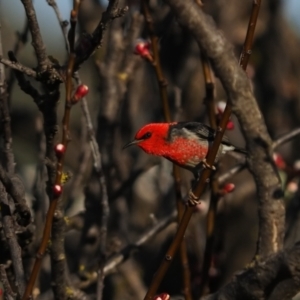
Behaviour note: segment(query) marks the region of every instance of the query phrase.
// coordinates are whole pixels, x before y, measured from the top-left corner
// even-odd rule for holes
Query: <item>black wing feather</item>
[[[178,122],[178,123],[171,126],[170,134],[171,133],[170,139],[172,139],[172,133],[173,129],[177,129],[179,130],[184,128],[194,133],[202,139],[207,139],[210,143],[214,140],[216,133],[217,132],[210,127],[204,124],[196,122]],[[231,144],[228,138],[224,135],[222,139],[222,143],[227,145],[231,145]],[[178,133],[183,131],[177,131],[177,135]]]

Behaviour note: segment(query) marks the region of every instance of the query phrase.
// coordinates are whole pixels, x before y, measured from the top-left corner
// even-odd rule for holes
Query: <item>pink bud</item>
[[[293,193],[297,192],[298,188],[298,184],[296,182],[292,181],[288,183],[287,187],[287,191],[291,193]]]
[[[279,169],[285,169],[286,165],[286,164],[284,160],[280,154],[276,153],[273,154],[273,159],[276,165]]]
[[[233,190],[234,192],[235,186],[233,183],[228,183],[224,185],[222,191],[224,194],[227,194],[232,192]]]
[[[233,130],[235,126],[233,121],[229,120],[226,127],[227,130]]]
[[[65,148],[66,149],[64,145],[60,143],[56,145],[55,148],[55,152],[57,157],[61,157],[65,152]]]
[[[154,60],[150,52],[150,43],[146,41],[142,40],[138,40],[138,41],[135,46],[134,51],[135,54],[141,56],[141,57],[150,61]]]
[[[53,193],[55,198],[57,198],[61,195],[62,191],[62,186],[57,184],[53,186]]]
[[[170,299],[170,295],[166,293],[163,293],[157,296],[155,296],[153,300],[169,300]]]
[[[82,84],[78,86],[74,95],[71,100],[72,104],[78,103],[77,102],[88,94],[89,90],[88,86],[83,84]]]

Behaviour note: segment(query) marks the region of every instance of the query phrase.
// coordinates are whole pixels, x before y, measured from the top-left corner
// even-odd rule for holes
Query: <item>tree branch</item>
[[[11,68],[21,72],[31,77],[36,78],[37,76],[37,75],[36,71],[32,70],[32,69],[25,66],[17,62],[13,62],[9,60],[4,58],[0,55],[0,63],[1,63]]]
[[[28,22],[29,29],[31,33],[32,39],[32,44],[34,48],[36,55],[40,72],[44,72],[48,68],[49,62],[49,60],[47,56],[46,50],[40,31],[39,25],[36,16],[35,10],[33,5],[32,0],[21,0],[24,6]]]
[[[279,300],[290,299],[299,291],[300,285],[299,279],[300,277],[300,270],[297,266],[300,258],[300,246],[299,243],[290,249],[284,250],[272,255],[265,261],[257,262],[249,266],[241,273],[235,275],[233,279],[216,293],[202,298],[200,300],[216,300],[247,299],[281,299]]]
[[[238,118],[247,143],[247,148],[249,152],[248,161],[249,168],[254,177],[257,187],[259,204],[259,237],[257,253],[261,256],[266,256],[281,249],[283,245],[284,221],[284,208],[282,200],[282,192],[279,178],[272,157],[272,141],[268,133],[262,116],[252,92],[251,84],[242,68],[237,64],[235,56],[230,45],[216,28],[211,18],[206,17],[201,10],[191,1],[184,1],[166,0],[170,5],[177,15],[181,24],[188,28],[194,35],[199,45],[210,59],[216,74],[220,79],[231,103],[233,111]]]
[[[121,17],[127,12],[128,8],[127,6],[123,8],[118,8],[119,2],[118,0],[111,0],[108,2],[108,6],[106,10],[102,15],[102,17],[98,25],[94,31],[91,35],[86,34],[82,35],[78,44],[75,49],[76,59],[74,69],[77,70],[82,63],[90,57],[96,48],[101,46],[103,39],[104,32],[107,28],[110,22],[116,18]]]

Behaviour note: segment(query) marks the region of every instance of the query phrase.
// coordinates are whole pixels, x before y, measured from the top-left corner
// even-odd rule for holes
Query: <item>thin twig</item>
[[[70,54],[74,53],[74,60],[76,59],[75,48],[75,42],[76,32],[77,20],[79,8],[81,1],[75,0],[77,1],[73,1],[73,8],[71,12],[70,21],[70,28],[68,34],[68,39],[70,51]]]
[[[213,179],[211,186],[212,194],[210,205],[207,218],[207,228],[208,232],[206,245],[205,249],[203,265],[202,274],[202,280],[200,288],[202,296],[206,291],[206,286],[209,278],[208,274],[211,261],[214,236],[213,232],[214,232],[216,210],[217,206],[219,185],[217,180]],[[249,20],[248,27],[244,43],[243,49],[241,54],[239,63],[245,71],[250,57],[253,40],[254,36],[255,28],[258,16],[259,9],[259,5],[253,7]],[[209,92],[210,101],[212,101],[213,94],[213,90],[211,90],[211,86],[212,81],[210,77],[209,66],[209,62],[207,58],[202,51],[202,60],[205,80],[206,82],[206,91]],[[207,103],[209,112],[209,116],[212,127],[216,125],[215,116],[211,115],[214,113],[214,104]]]
[[[187,244],[184,238],[180,246],[180,255],[183,277],[183,292],[186,300],[192,299],[191,282],[191,273],[188,259]],[[173,167],[173,173],[175,181],[175,190],[177,210],[178,211],[177,222],[179,223],[183,215],[184,211],[184,205],[182,199],[180,176],[178,167],[174,168],[175,164]],[[181,103],[182,103],[181,94],[181,90],[176,87],[175,90],[175,114],[174,119],[177,120],[179,119],[182,108]]]
[[[159,86],[160,96],[162,103],[163,107],[163,111],[164,117],[166,122],[171,122],[171,115],[169,107],[168,98],[167,85],[168,85],[163,73],[159,56],[158,42],[158,38],[155,33],[154,28],[152,17],[149,10],[149,0],[142,0],[142,7],[151,41],[151,46],[153,54],[153,61],[151,62],[154,68]]]
[[[201,278],[201,282],[199,288],[199,294],[201,295],[206,294],[208,290],[209,276],[209,270],[211,266],[213,253],[214,239],[216,221],[217,207],[218,202],[220,198],[219,192],[219,180],[214,177],[210,185],[211,191],[210,199],[209,208],[207,215],[206,226],[206,237],[205,248],[202,263]]]
[[[143,234],[141,236],[137,241],[124,247],[120,252],[116,254],[109,258],[104,267],[104,274],[107,275],[111,273],[121,264],[131,257],[129,256],[141,247],[160,232],[173,222],[174,222],[177,214],[177,210],[173,210],[171,214],[159,221],[150,229]],[[86,288],[97,281],[97,275],[96,273],[90,277],[88,281],[82,282],[80,285],[81,288]]]
[[[70,51],[70,47],[68,39],[68,32],[67,27],[68,29],[68,24],[69,24],[67,20],[63,20],[61,13],[59,9],[55,0],[47,0],[48,5],[52,7],[58,20],[64,37],[67,53],[71,52]]]
[[[103,12],[101,19],[94,32],[90,35],[85,34],[81,36],[80,41],[76,47],[75,51],[76,55],[75,70],[77,70],[82,63],[92,55],[96,48],[101,47],[105,30],[106,30],[109,24],[113,19],[121,17],[127,12],[128,8],[127,6],[123,8],[118,8],[119,0],[110,0],[107,8],[105,12]]]
[[[209,276],[209,268],[211,264],[212,251],[214,242],[215,221],[216,217],[217,203],[219,199],[219,186],[216,178],[213,178],[210,185],[211,191],[209,206],[206,222],[206,239],[204,255],[202,260],[201,283],[199,289],[199,294],[202,295],[206,288]],[[215,109],[215,86],[213,78],[213,72],[209,61],[207,57],[203,51],[201,51],[201,56],[202,66],[205,84],[205,89],[206,93],[204,101],[207,109],[207,114],[209,118],[209,122],[211,127],[215,130],[217,129],[217,123]]]
[[[248,63],[250,57],[252,52],[252,45],[254,37],[256,24],[257,22],[259,12],[261,3],[261,0],[253,0],[253,4],[251,13],[249,21],[246,35],[244,44],[243,45],[242,54],[241,52],[239,63],[242,67],[245,71],[246,70]]]
[[[142,0],[142,7],[146,22],[147,27],[151,41],[151,46],[153,55],[153,59],[151,63],[154,68],[159,87],[160,96],[162,103],[164,119],[167,122],[171,122],[171,115],[168,98],[167,82],[164,76],[161,64],[159,55],[158,38],[155,33],[153,21],[152,17],[150,13],[149,4],[149,0]],[[183,287],[184,295],[186,300],[192,300],[191,289],[190,272],[188,260],[187,249],[185,240],[183,239],[180,246],[180,252],[181,262],[183,274]],[[178,213],[178,223],[180,223],[184,210],[184,205],[182,200],[181,187],[181,181],[179,167],[173,164],[173,173],[175,190],[176,198],[176,202]]]
[[[101,300],[103,292],[104,284],[104,266],[106,259],[106,251],[107,229],[110,209],[109,208],[108,195],[106,181],[103,171],[102,164],[101,154],[99,148],[95,135],[90,114],[88,107],[86,98],[84,97],[81,101],[81,107],[87,128],[91,151],[92,151],[93,162],[94,162],[93,166],[100,185],[101,191],[100,212],[101,210],[100,231],[100,239],[99,260],[99,264],[97,286],[97,300]],[[78,84],[81,84],[81,80],[77,74],[76,79]]]
[[[289,141],[295,137],[300,134],[300,128],[297,128],[288,133],[283,135],[275,140],[273,143],[272,148],[275,149],[279,147],[280,145]]]
[[[13,48],[12,52],[17,56],[22,48],[24,47],[28,40],[29,30],[28,21],[29,20],[25,19],[25,24],[23,29],[21,33],[17,32],[16,34],[17,36],[17,40]],[[10,98],[11,94],[11,93],[15,79],[14,73],[12,69],[11,68],[8,74],[7,87],[8,85],[7,91]],[[1,53],[0,55],[1,57]]]
[[[246,168],[246,161],[245,163],[241,163],[233,167],[227,171],[223,174],[218,177],[218,180],[219,186],[222,185],[229,179],[233,176]],[[290,132],[283,135],[275,140],[272,145],[272,149],[274,150],[279,147],[283,144],[290,141],[292,139],[293,139],[299,135],[300,135],[300,128],[296,128]]]
[[[214,64],[215,69],[225,87],[230,101],[232,101],[230,92],[230,83],[223,78],[223,74],[225,77],[225,70],[222,65],[224,58],[223,52],[226,51],[228,52],[230,47],[221,35],[216,29],[212,21],[208,19],[195,3],[175,0],[167,0],[167,2],[179,17],[182,24],[188,27],[192,32],[197,30],[196,38],[198,42],[204,49],[209,58]],[[176,235],[167,252],[164,259],[161,264],[152,281],[144,300],[152,300],[157,290],[179,247],[189,222],[194,210],[194,205],[198,202],[194,199],[199,199],[203,192],[212,172],[211,168],[206,168],[201,174],[196,186],[189,195],[189,205],[187,208],[179,225]],[[206,161],[211,167],[214,164],[215,158],[222,140],[231,111],[231,104],[228,102],[223,114],[213,143],[207,154]],[[190,15],[192,11],[194,12],[193,17],[198,21],[190,22]],[[218,51],[210,52],[209,50],[218,48]],[[233,76],[231,73],[230,75],[227,68],[227,76]],[[242,79],[246,81],[247,77]],[[197,28],[195,28],[195,24],[197,24]],[[235,94],[239,94],[236,90]]]
[[[103,88],[101,91],[103,100],[99,112],[98,120],[97,143],[89,112],[85,101],[82,102],[82,106],[83,114],[86,119],[88,134],[94,162],[95,177],[100,184],[101,192],[100,204],[101,214],[100,221],[97,213],[91,209],[91,204],[87,212],[83,234],[93,222],[89,220],[96,218],[100,233],[100,241],[99,239],[100,248],[98,277],[97,290],[97,298],[101,299],[102,295],[104,275],[103,269],[106,259],[106,240],[107,222],[109,214],[108,198],[107,191],[109,188],[105,182],[104,171],[106,176],[113,174],[108,169],[118,164],[112,163],[115,159],[111,150],[114,146],[112,145],[114,133],[118,123],[117,119],[120,106],[126,92],[129,81],[136,65],[138,61],[132,52],[132,46],[133,42],[138,36],[141,29],[141,18],[139,14],[134,14],[132,20],[130,27],[125,38],[123,29],[121,25],[121,20],[117,20],[112,24],[109,37],[105,60],[105,69],[103,73],[100,67],[101,83]],[[93,205],[98,205],[99,197],[97,196]],[[109,176],[108,183],[113,181]],[[108,8],[107,12],[113,8]],[[105,163],[108,161],[110,166]]]
[[[79,188],[82,188],[83,182],[84,177],[90,164],[91,156],[91,151],[90,146],[87,139],[87,131],[85,118],[82,116],[81,120],[82,128],[81,126],[80,141],[81,146],[80,148],[80,152],[78,156],[78,159],[79,163],[77,168],[74,173],[71,181],[68,188],[69,195],[65,194],[65,198],[69,199],[68,200],[68,204],[73,204],[78,198],[78,194]],[[82,98],[81,101],[83,100]]]
[[[218,128],[217,127],[215,108],[215,100],[214,102],[215,96],[215,86],[213,78],[213,71],[212,71],[210,63],[207,57],[203,51],[201,51],[201,56],[203,73],[204,77],[205,85],[205,91],[206,93],[204,101],[207,107],[207,111],[209,119],[210,126],[214,129]]]
[[[170,224],[175,221],[176,216],[177,212],[174,210],[170,215],[157,222],[153,227],[146,232],[134,243],[125,247],[125,248],[121,250],[119,254],[114,255],[111,259],[109,259],[105,266],[104,270],[105,274],[107,274],[114,270],[119,264],[123,262],[127,259],[128,255],[132,250],[137,249],[144,245],[147,242],[153,237],[157,235],[160,231],[164,229]]]
[[[218,182],[220,187],[221,186],[228,180],[236,174],[245,169],[246,167],[246,163],[240,163],[230,169],[223,174],[218,177]]]
[[[99,149],[98,143],[97,143],[95,135],[91,117],[90,112],[88,106],[86,97],[83,97],[80,104],[81,106],[82,113],[85,120],[85,122],[87,129],[88,139],[90,143],[90,147],[92,151],[92,154],[94,163],[94,167],[97,172],[102,169],[101,162],[101,155]],[[75,78],[78,85],[82,84],[81,80],[79,76],[78,72],[75,73]]]
[[[105,274],[103,270],[106,258],[106,251],[107,229],[110,209],[109,208],[108,195],[106,181],[103,171],[102,164],[101,154],[99,148],[95,135],[93,126],[90,114],[87,103],[86,97],[81,98],[81,107],[87,128],[89,141],[93,159],[93,164],[94,170],[98,179],[101,190],[101,194],[100,209],[101,213],[100,228],[100,238],[99,261],[98,277],[97,286],[97,300],[101,300],[103,291],[104,284],[103,283]],[[76,80],[79,85],[82,84],[78,74],[76,74]]]
[[[205,248],[203,259],[201,275],[201,283],[199,289],[199,294],[202,294],[205,289],[209,277],[208,274],[209,268],[211,264],[211,260],[212,252],[214,237],[215,223],[217,203],[219,198],[218,192],[219,186],[216,179],[214,177],[210,185],[211,189],[211,193],[209,205],[209,210],[207,214],[207,218],[206,229],[207,230]],[[207,114],[209,118],[209,122],[211,127],[215,130],[217,129],[217,123],[215,109],[215,86],[213,78],[213,72],[208,58],[205,53],[201,50],[201,56],[202,66],[205,84],[205,89],[206,93],[204,101],[206,105],[207,109]]]
[[[17,62],[13,62],[9,60],[4,58],[0,55],[0,63],[1,63],[13,69],[21,72],[33,78],[36,78],[37,76],[37,72],[32,69],[25,66]]]
[[[50,205],[47,213],[43,236],[41,243],[38,250],[36,259],[30,277],[29,281],[27,285],[26,290],[22,299],[25,300],[29,299],[30,296],[39,271],[41,266],[42,260],[46,250],[50,236],[53,222],[53,219],[60,196],[62,188],[61,183],[62,174],[63,170],[64,159],[68,144],[70,140],[69,124],[70,122],[70,113],[72,105],[72,78],[74,71],[75,55],[72,51],[69,56],[67,71],[66,83],[65,84],[66,92],[65,109],[62,124],[63,131],[62,132],[62,138],[61,143],[65,149],[57,158],[56,171],[53,189],[50,195]],[[71,19],[77,18],[80,0],[76,0],[74,4],[74,8],[71,13]]]

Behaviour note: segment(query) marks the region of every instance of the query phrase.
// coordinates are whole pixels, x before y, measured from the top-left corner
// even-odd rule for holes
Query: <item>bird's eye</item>
[[[150,132],[146,132],[148,133],[144,134],[143,139],[149,139],[150,138],[152,134]]]

